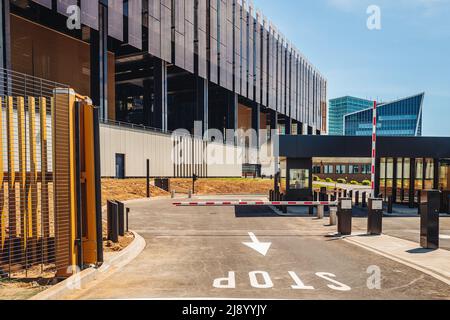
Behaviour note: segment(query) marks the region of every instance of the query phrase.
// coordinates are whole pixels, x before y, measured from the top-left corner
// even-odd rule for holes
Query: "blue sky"
[[[424,136],[450,136],[450,0],[267,0],[254,0],[255,6],[277,25],[279,30],[294,43],[328,80],[328,99],[348,95],[386,101],[413,95],[422,92],[426,93],[424,105]],[[366,23],[369,16],[366,12],[369,5],[378,5],[381,9],[381,30],[369,31]]]

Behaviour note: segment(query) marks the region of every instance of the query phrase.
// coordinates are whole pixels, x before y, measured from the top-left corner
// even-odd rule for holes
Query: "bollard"
[[[439,235],[440,231],[439,226],[439,207],[440,191],[435,190],[423,191],[419,200],[421,209],[420,232],[420,244],[422,248],[429,249],[439,249]]]
[[[375,199],[376,198],[370,198],[369,200],[368,221],[368,234],[371,235],[381,235],[382,231],[383,208],[383,200],[379,198]]]
[[[330,226],[335,226],[337,223],[337,212],[338,208],[336,207],[330,207]]]
[[[321,187],[319,197],[319,201],[328,201],[327,187]],[[325,206],[324,208],[325,212],[328,212],[329,210],[329,206]]]
[[[126,232],[129,232],[129,218],[130,208],[126,208]]]
[[[344,189],[344,193],[343,196],[344,198],[348,198],[347,195],[348,197],[348,193],[347,189]]]
[[[108,201],[107,204],[107,239],[115,243],[119,242],[118,241],[119,230],[118,229],[118,205],[116,202],[112,201]]]
[[[421,190],[417,190],[417,201],[418,213],[419,217],[421,214],[421,202],[422,192]]]
[[[352,199],[352,204],[353,202],[353,190],[350,190],[349,193],[348,197],[351,199]]]
[[[450,214],[450,193],[447,198],[447,213]]]
[[[368,193],[364,192],[362,194],[362,207],[365,208],[367,207],[367,194]]]
[[[337,215],[338,219],[337,223],[338,227],[338,233],[342,235],[351,235],[352,229],[352,204],[351,199],[347,198],[342,198],[339,202],[338,212]]]
[[[317,218],[319,219],[323,219],[324,217],[324,208],[325,210],[324,206],[321,205],[317,207]]]
[[[123,203],[118,201],[117,200],[118,210],[118,232],[119,236],[125,236],[125,207]]]
[[[388,208],[387,212],[390,214],[394,213],[393,212],[393,196],[389,196],[388,199]]]
[[[188,198],[191,199],[192,199],[193,194],[192,193],[192,192],[191,188],[188,192]]]
[[[171,192],[171,198],[174,199],[176,194],[176,192],[177,191],[173,190]]]
[[[359,191],[356,191],[355,194],[355,206],[359,206],[359,198],[360,196]]]

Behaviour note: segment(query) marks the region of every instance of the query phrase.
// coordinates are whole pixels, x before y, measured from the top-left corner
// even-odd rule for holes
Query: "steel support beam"
[[[99,30],[97,31],[91,28],[90,34],[91,42],[90,48],[91,50],[91,57],[90,61],[91,69],[91,97],[93,104],[99,107],[100,111],[100,121],[108,120],[108,57],[107,53],[108,23],[108,13],[107,4],[103,4],[101,0],[99,3],[99,15],[98,20],[99,26]]]
[[[156,128],[160,129],[165,133],[168,129],[168,118],[167,95],[167,63],[159,59],[154,59],[154,86],[155,88],[153,104],[152,121],[152,126]]]

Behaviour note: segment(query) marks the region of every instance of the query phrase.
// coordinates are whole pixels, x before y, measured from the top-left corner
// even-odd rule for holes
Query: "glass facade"
[[[344,135],[344,126],[343,124],[344,116],[348,114],[359,111],[364,110],[373,106],[373,101],[366,100],[349,96],[340,98],[329,100],[329,135]]]
[[[424,93],[411,97],[388,103],[378,105],[377,126],[377,135],[382,136],[422,136],[422,108],[424,97]],[[344,134],[348,136],[370,136],[372,133],[372,127],[373,111],[371,107],[365,110],[355,112],[344,116]]]

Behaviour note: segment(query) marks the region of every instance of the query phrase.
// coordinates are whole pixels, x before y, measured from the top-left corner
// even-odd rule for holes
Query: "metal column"
[[[101,0],[99,3],[99,19],[98,17],[99,30],[97,31],[91,28],[91,46],[90,44],[91,52],[91,98],[94,105],[99,106],[100,110],[100,121],[108,119],[108,58],[107,54],[108,20],[108,15],[107,4],[103,4]]]

